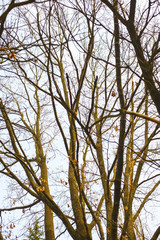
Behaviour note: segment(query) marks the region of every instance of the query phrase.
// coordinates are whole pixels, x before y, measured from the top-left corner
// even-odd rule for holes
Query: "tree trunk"
[[[53,217],[53,213],[48,205],[45,202],[45,220],[44,218],[45,222],[45,236],[46,240],[55,240],[54,230]],[[45,193],[49,196],[50,196],[50,193],[48,183],[48,178],[46,162],[45,156],[43,160],[42,159],[41,170],[41,175],[42,187],[43,185],[45,189]]]
[[[53,214],[51,210],[48,206],[49,205],[45,204],[45,239],[48,240],[54,240],[55,238],[54,234],[53,219]]]
[[[2,235],[0,231],[0,240],[4,240],[3,236]]]
[[[113,240],[117,240],[117,233],[118,217],[120,201],[121,183],[122,172],[123,168],[124,156],[124,149],[125,131],[126,119],[126,115],[122,113],[121,115],[120,126],[120,131],[118,148],[117,153],[117,161],[116,174],[114,184],[114,202],[112,214],[112,220],[111,239]],[[115,54],[116,74],[116,79],[119,98],[121,110],[125,108],[125,104],[123,92],[123,88],[121,78],[121,71],[120,50],[120,44],[119,29],[119,25],[117,13],[118,4],[118,0],[114,0],[114,10],[115,8],[114,17],[114,26],[115,46]]]

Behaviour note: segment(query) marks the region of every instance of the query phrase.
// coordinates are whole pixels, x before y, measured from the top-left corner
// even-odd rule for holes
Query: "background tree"
[[[30,232],[28,236],[27,235],[28,239],[33,240],[41,240],[43,235],[43,232],[41,230],[41,226],[40,228],[38,220],[36,220],[34,225],[33,228],[30,229]]]

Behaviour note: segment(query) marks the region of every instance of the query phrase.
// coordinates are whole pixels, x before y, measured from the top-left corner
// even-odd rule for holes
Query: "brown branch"
[[[98,78],[98,76],[96,76],[96,80],[95,78],[93,89],[92,96],[91,106],[89,114],[88,119],[86,126],[87,130],[90,122],[91,115],[93,110],[94,104],[95,92],[97,84]]]
[[[158,120],[156,119],[143,114],[141,114],[137,112],[129,111],[124,109],[119,111],[126,112],[128,114],[143,118],[144,119],[154,122],[158,124],[160,124],[160,120]]]
[[[134,223],[136,219],[139,215],[141,211],[144,207],[144,206],[148,200],[151,195],[160,184],[160,181],[158,181],[154,186],[147,194],[143,200],[137,211],[132,219],[132,220]]]
[[[134,22],[135,15],[136,7],[136,0],[131,0],[130,7],[129,21]]]
[[[155,232],[150,240],[157,240],[159,235],[160,235],[160,225]]]
[[[1,23],[0,28],[0,38],[2,34],[4,29],[4,25],[7,17],[11,10],[12,10],[17,7],[29,4],[35,2],[35,0],[30,0],[17,3],[16,4],[14,0],[12,0],[5,12],[0,16],[0,25]]]
[[[107,0],[100,0],[107,6],[108,6],[109,9],[115,14],[117,14],[118,19],[125,25],[127,21],[121,16],[115,8],[114,5],[113,5]]]
[[[116,174],[114,184],[114,201],[112,215],[111,234],[110,239],[117,239],[117,229],[118,217],[120,202],[121,181],[122,175],[123,166],[124,158],[124,144],[125,136],[126,118],[126,114],[124,111],[121,115],[120,124],[120,131],[118,148],[117,155],[117,161]],[[120,105],[122,109],[125,108],[125,102],[124,98],[122,82],[121,75],[121,68],[120,47],[120,41],[119,24],[117,10],[118,12],[118,0],[114,0],[114,9],[115,7],[114,16],[114,27],[115,47],[115,52],[116,72],[116,78],[117,86],[119,97]]]
[[[0,209],[0,212],[5,211],[10,211],[14,210],[23,209],[29,208],[35,205],[40,202],[40,200],[36,200],[36,201],[30,204],[23,206],[19,206],[11,208],[8,208]]]

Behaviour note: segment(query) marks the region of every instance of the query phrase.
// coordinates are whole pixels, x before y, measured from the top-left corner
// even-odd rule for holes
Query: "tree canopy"
[[[2,239],[13,238],[16,234],[16,239],[24,239],[25,232],[34,223],[35,215],[44,222],[43,227],[46,240],[64,239],[91,240],[157,239],[160,233],[158,220],[160,175],[159,169],[160,163],[159,157],[160,117],[160,32],[159,5],[158,1],[147,0],[143,2],[135,0],[94,0],[36,1],[32,0],[24,1],[12,0],[1,4],[0,27],[0,177],[4,183],[4,200],[0,208],[3,218],[1,226]],[[24,234],[19,226],[23,226]]]

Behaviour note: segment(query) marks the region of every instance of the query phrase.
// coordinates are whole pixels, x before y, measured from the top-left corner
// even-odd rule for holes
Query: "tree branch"
[[[157,240],[159,235],[160,235],[160,225],[155,232],[150,240]]]
[[[158,124],[160,124],[160,120],[158,120],[156,119],[143,114],[141,114],[137,112],[130,111],[123,109],[119,111],[126,112],[128,114],[143,118],[144,119],[154,122]]]

